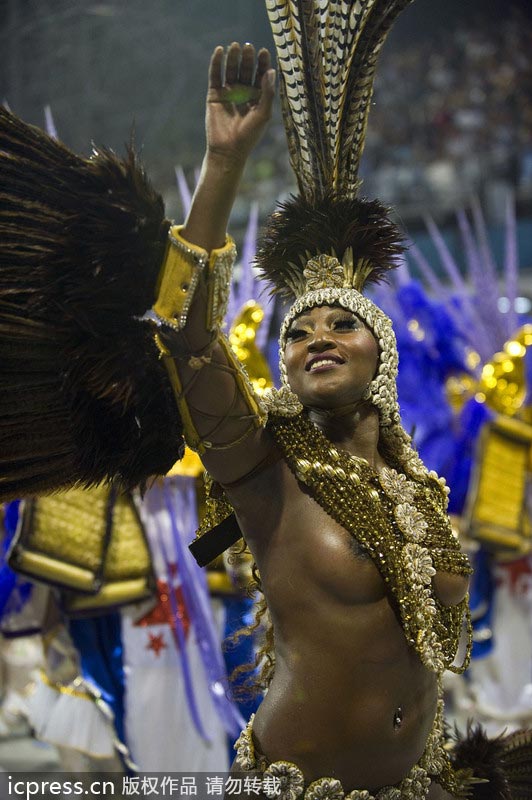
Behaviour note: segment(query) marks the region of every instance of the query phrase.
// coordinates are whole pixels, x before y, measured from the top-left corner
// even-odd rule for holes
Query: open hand
[[[272,104],[275,92],[275,71],[270,68],[270,53],[265,49],[261,49],[256,59],[254,45],[246,44],[242,47],[237,43],[232,43],[228,49],[226,58],[223,46],[219,46],[214,50],[209,67],[209,87],[207,97],[206,127],[207,131],[207,149],[210,154],[234,161],[244,161],[260,138],[271,115]]]

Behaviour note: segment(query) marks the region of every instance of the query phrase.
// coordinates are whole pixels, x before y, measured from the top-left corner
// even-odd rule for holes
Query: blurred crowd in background
[[[415,206],[427,203],[453,208],[473,192],[488,192],[501,183],[517,187],[524,197],[532,198],[532,30],[520,14],[515,13],[497,23],[478,18],[474,24],[441,33],[432,41],[422,41],[401,51],[390,52],[384,59],[378,74],[365,160],[366,183],[371,192],[391,202]]]

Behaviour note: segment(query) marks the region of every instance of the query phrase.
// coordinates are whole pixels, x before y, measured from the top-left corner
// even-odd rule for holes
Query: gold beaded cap
[[[284,358],[287,332],[293,321],[307,309],[322,306],[340,306],[354,313],[365,322],[375,336],[379,349],[379,360],[376,375],[366,390],[364,398],[368,400],[378,409],[381,426],[399,425],[400,419],[396,383],[398,367],[398,356],[396,340],[391,321],[383,311],[370,300],[352,286],[353,271],[332,256],[321,255],[308,261],[304,273],[306,280],[306,292],[297,299],[290,309],[282,324],[279,345],[282,392],[286,400],[291,400],[295,413],[301,410],[301,405],[290,389]]]

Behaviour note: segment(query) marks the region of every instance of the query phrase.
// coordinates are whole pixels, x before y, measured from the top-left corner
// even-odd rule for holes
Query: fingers
[[[211,57],[209,68],[209,88],[214,89],[221,89],[223,85],[222,76],[222,69],[224,57],[224,49],[221,45],[215,48]]]
[[[266,116],[270,116],[272,103],[275,93],[275,70],[271,69],[271,58],[268,50],[263,47],[255,58],[255,47],[247,42],[242,48],[239,43],[233,42],[226,51],[222,46],[216,47],[212,55],[209,70],[209,88],[208,103],[223,103],[227,106],[231,105],[244,117],[250,108],[255,107]]]
[[[239,82],[248,85],[252,85],[253,81],[253,77],[255,70],[255,49],[253,45],[247,42],[242,49],[242,54],[241,58]]]
[[[239,73],[241,50],[240,45],[234,41],[228,49],[225,71],[225,82],[230,85],[239,82]]]
[[[250,43],[246,43],[241,47],[239,43],[233,42],[228,48],[224,66],[224,48],[220,46],[216,47],[211,58],[209,73],[209,84],[211,88],[219,89],[224,85],[241,84],[261,89],[263,76],[270,69],[271,63],[270,52],[263,47],[259,52],[255,63],[255,47]]]
[[[262,82],[263,77],[270,68],[271,64],[271,59],[269,51],[262,47],[258,54],[257,61],[257,66],[254,84],[256,88],[261,88]]]
[[[261,84],[261,92],[259,101],[257,105],[257,110],[269,119],[271,115],[273,101],[275,96],[276,76],[276,71],[270,68],[263,74]]]

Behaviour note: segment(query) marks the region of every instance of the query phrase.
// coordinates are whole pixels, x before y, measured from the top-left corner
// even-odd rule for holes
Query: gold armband
[[[168,244],[156,287],[157,299],[151,311],[146,316],[158,325],[165,325],[177,331],[182,330],[186,323],[187,317],[201,273],[205,270],[209,294],[206,325],[211,332],[222,324],[227,306],[232,266],[236,256],[236,250],[233,240],[228,235],[226,244],[221,248],[212,250],[210,254],[202,248],[189,243],[181,237],[182,226],[172,226],[169,232]]]
[[[187,317],[200,276],[203,271],[208,293],[205,314],[205,327],[212,335],[211,341],[199,352],[188,352],[182,341],[180,348],[172,347],[172,353],[158,332],[155,336],[155,342],[165,363],[182,421],[186,442],[191,449],[201,454],[208,449],[222,449],[233,446],[263,424],[265,419],[250,382],[228,341],[220,332],[226,311],[229,297],[231,273],[236,254],[233,240],[228,236],[226,246],[214,250],[209,254],[203,249],[190,244],[180,236],[182,227],[174,226],[170,229],[169,241],[158,283],[156,304],[146,316],[160,327],[167,326],[176,331],[182,331],[186,324]],[[241,401],[237,403],[238,411],[232,408],[215,423],[210,433],[200,436],[193,418],[187,394],[194,382],[193,378],[184,383],[178,371],[175,359],[188,362],[188,366],[197,374],[207,365],[229,373],[234,377],[236,393]],[[242,421],[243,434],[228,442],[222,442],[224,423],[236,420]],[[212,353],[217,343],[221,348],[225,357],[222,362],[212,361]],[[176,349],[180,349],[180,354],[176,356]]]
[[[168,326],[176,331],[182,331],[186,324],[187,317],[200,276],[203,271],[208,294],[205,315],[205,327],[212,335],[211,341],[199,352],[188,352],[182,341],[180,355],[171,352],[159,332],[155,336],[155,342],[165,363],[182,421],[186,442],[191,449],[201,454],[208,449],[224,449],[235,445],[264,423],[265,419],[250,382],[228,341],[220,332],[226,311],[229,296],[231,273],[236,254],[233,240],[228,236],[226,246],[213,250],[209,255],[207,251],[189,243],[181,237],[182,227],[174,226],[169,231],[169,241],[157,287],[157,299],[152,309],[145,317],[160,327]],[[188,362],[188,366],[197,374],[208,365],[231,374],[235,382],[235,392],[239,399],[235,406],[217,420],[210,432],[200,437],[186,395],[194,382],[193,378],[184,383],[178,371],[175,360]],[[242,434],[231,441],[222,441],[224,423],[242,421]],[[225,357],[222,362],[212,361],[212,353],[217,343],[221,348]]]

